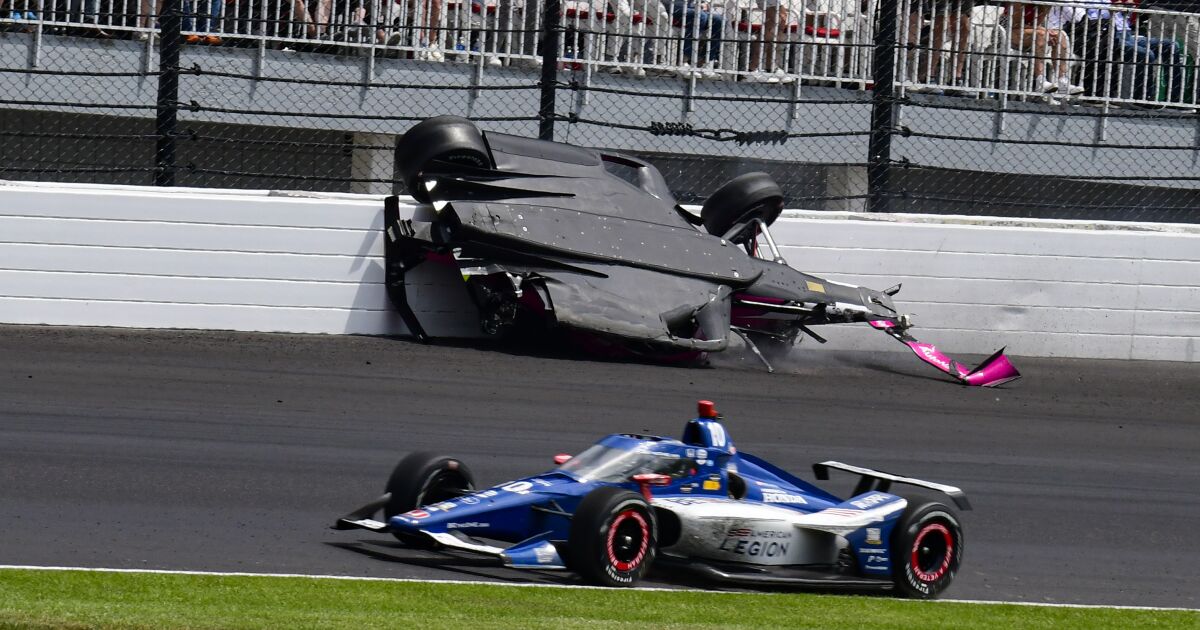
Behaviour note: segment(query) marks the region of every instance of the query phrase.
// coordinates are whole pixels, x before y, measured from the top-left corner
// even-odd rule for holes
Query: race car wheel
[[[588,581],[598,585],[613,587],[633,586],[648,570],[657,552],[656,525],[651,508],[641,495],[617,487],[601,487],[585,496],[573,516],[568,540],[570,567]]]
[[[952,583],[961,562],[963,551],[963,533],[957,516],[951,508],[940,503],[912,499],[892,533],[892,561],[894,569],[893,580],[899,593],[908,597],[926,599],[935,597]]]
[[[494,166],[482,133],[470,120],[455,116],[439,116],[420,122],[404,134],[396,144],[396,165],[409,194],[421,203],[428,203],[430,199],[427,191],[421,183],[420,176],[428,168],[435,167],[440,172],[452,172],[457,165],[471,169],[489,169]]]
[[[770,175],[762,172],[754,172],[739,176],[728,182],[709,197],[702,206],[701,217],[705,229],[712,235],[723,236],[735,226],[746,223],[755,218],[761,219],[768,226],[777,219],[783,208],[783,192]],[[742,243],[752,237],[752,231],[745,230],[732,236],[731,240],[736,243]]]
[[[473,476],[467,466],[457,459],[426,452],[414,452],[402,458],[394,469],[387,483],[386,491],[391,495],[383,510],[385,521],[396,515],[405,513],[422,506],[456,498],[474,489]],[[417,546],[429,546],[429,540],[394,531],[395,538],[403,542]]]

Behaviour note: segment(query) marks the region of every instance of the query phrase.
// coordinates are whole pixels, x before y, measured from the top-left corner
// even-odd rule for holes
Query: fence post
[[[895,95],[894,82],[898,22],[897,18],[898,0],[881,0],[874,39],[873,74],[873,92],[871,122],[867,161],[868,212],[890,212],[890,199],[891,142],[893,130]]]
[[[161,15],[158,19],[160,25],[159,48],[159,71],[157,96],[155,182],[156,186],[174,186],[176,182],[176,144],[179,80],[179,61],[182,42],[181,29],[181,0],[163,0]]]
[[[559,26],[560,0],[544,0],[542,36],[542,63],[540,83],[539,138],[543,140],[554,140],[554,126],[558,59],[557,54],[559,46],[561,30]]]

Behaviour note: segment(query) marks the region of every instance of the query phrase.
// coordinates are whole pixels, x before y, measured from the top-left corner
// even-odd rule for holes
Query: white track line
[[[473,580],[397,578],[358,576],[298,574],[146,569],[12,565],[0,565],[0,569],[56,571],[208,576],[229,577],[271,577],[376,582],[446,584],[479,585],[530,588],[580,589],[585,590],[618,590],[613,588],[587,585],[553,584]],[[939,600],[924,600],[928,603],[951,603],[985,605],[1006,605],[1035,607],[1156,611],[1200,612],[1200,609],[1189,608],[1034,602],[1022,601],[1003,601],[952,599]],[[631,590],[655,592],[697,592],[714,593],[709,589],[637,587]],[[733,594],[764,595],[769,593],[749,591]]]

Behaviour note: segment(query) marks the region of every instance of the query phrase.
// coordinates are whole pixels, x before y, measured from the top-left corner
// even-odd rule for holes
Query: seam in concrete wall
[[[404,334],[406,330],[387,302],[383,285],[381,198],[362,195],[283,196],[264,191],[154,190],[143,187],[0,184],[0,323],[215,329],[342,334]],[[897,302],[915,317],[920,337],[955,353],[984,353],[1006,344],[1015,355],[1200,361],[1200,229],[1157,230],[1155,224],[1098,230],[1079,225],[1040,227],[980,219],[942,223],[920,216],[848,215],[839,219],[790,211],[772,230],[790,265],[830,279],[879,288],[904,283]],[[473,308],[455,269],[424,264],[409,294],[428,330],[438,336],[478,336]],[[834,326],[821,331],[837,348],[898,350],[888,339],[860,326]]]

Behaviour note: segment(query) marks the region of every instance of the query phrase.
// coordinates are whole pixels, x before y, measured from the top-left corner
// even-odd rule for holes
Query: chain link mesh
[[[782,185],[789,207],[1059,218],[1197,222],[1200,218],[1200,119],[1197,115],[1196,59],[1200,54],[1200,21],[1185,2],[1143,0],[1139,6],[1094,0],[987,3],[964,0],[244,0],[0,0],[0,176],[5,179],[382,193],[402,190],[394,171],[394,139],[418,120],[445,113],[468,116],[486,129],[556,140],[631,153],[656,164],[683,203],[700,203],[725,181],[742,172],[766,170]]]

